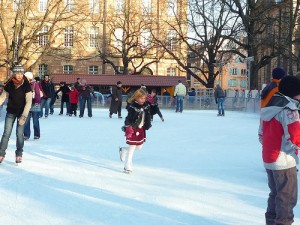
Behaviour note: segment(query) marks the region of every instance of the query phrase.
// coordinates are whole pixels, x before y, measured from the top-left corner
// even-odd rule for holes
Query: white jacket
[[[178,83],[175,88],[174,96],[186,96],[186,88],[182,83]]]

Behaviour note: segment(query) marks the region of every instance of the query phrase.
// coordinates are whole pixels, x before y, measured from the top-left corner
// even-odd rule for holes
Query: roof
[[[123,86],[139,86],[142,84],[149,86],[168,87],[177,85],[180,79],[183,84],[187,85],[186,77],[178,76],[169,76],[147,75],[100,75],[78,74],[54,74],[49,77],[51,77],[53,83],[57,84],[63,81],[68,84],[75,83],[78,77],[82,79],[81,80],[85,79],[89,85],[93,85],[110,86],[115,85],[118,81],[122,81]]]

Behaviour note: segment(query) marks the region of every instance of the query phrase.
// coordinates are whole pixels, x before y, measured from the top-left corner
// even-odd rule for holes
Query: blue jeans
[[[61,114],[63,114],[64,103],[66,103],[66,113],[69,114],[70,114],[70,102],[65,102],[61,101],[60,115]]]
[[[176,112],[179,112],[177,111],[182,112],[183,110],[183,102],[184,96],[177,96],[176,99]]]
[[[91,98],[82,98],[80,102],[80,115],[78,116],[82,117],[84,115],[85,105],[87,103],[88,112],[88,116],[91,117],[92,117],[92,109],[91,102]]]
[[[14,125],[14,121],[15,122],[18,118],[16,114],[13,114],[7,113],[5,119],[4,129],[0,144],[0,156],[5,156],[6,152],[5,152],[8,146],[8,144],[12,131]],[[17,148],[15,152],[16,154],[16,156],[22,156],[24,144],[24,134],[23,136],[24,130],[24,125],[20,126],[17,120],[16,131],[16,138],[17,136],[16,143],[16,148]]]
[[[31,132],[30,126],[30,122],[32,116],[33,121],[34,137],[40,137],[40,133],[39,116],[40,112],[29,112],[25,125],[24,132],[24,137],[28,138],[29,140]]]
[[[218,114],[220,115],[224,115],[224,104],[225,98],[223,97],[221,98],[217,98],[218,110]]]
[[[45,116],[46,118],[49,114],[49,112],[50,106],[51,98],[44,99],[43,97],[41,107],[40,117],[43,117],[43,108],[45,108]]]

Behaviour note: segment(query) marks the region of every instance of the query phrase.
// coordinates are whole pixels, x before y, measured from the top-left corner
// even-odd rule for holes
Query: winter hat
[[[33,75],[32,72],[27,72],[24,74],[27,79],[32,80],[33,79]]]
[[[15,65],[13,69],[13,74],[21,73],[24,74],[25,70],[24,69],[21,65],[17,64],[19,65]]]
[[[285,70],[283,68],[277,67],[275,68],[274,68],[272,72],[272,76],[274,79],[278,79],[279,80],[283,78],[286,74]]]
[[[290,75],[282,78],[279,84],[279,92],[284,95],[289,97],[292,98],[300,94],[300,79],[294,76],[290,76]]]

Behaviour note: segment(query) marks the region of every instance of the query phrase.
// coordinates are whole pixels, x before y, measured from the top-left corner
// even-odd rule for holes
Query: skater
[[[186,95],[186,87],[182,84],[181,80],[178,80],[178,84],[176,85],[174,94],[174,98],[176,98],[176,113],[178,112],[182,113],[183,109],[183,102],[184,98]]]
[[[34,79],[33,78],[33,74],[30,72],[25,72],[25,77],[29,80],[31,87],[33,95],[31,108],[26,121],[24,131],[24,140],[28,140],[30,138],[31,130],[31,124],[30,122],[32,117],[33,124],[34,136],[36,140],[40,138],[40,131],[39,116],[41,109],[41,103],[43,94],[41,84]]]
[[[218,112],[217,116],[225,116],[224,107],[225,96],[225,92],[223,90],[218,83],[215,88],[214,97],[215,97],[215,101],[218,106]]]
[[[128,108],[128,114],[125,119],[125,123],[124,130],[125,128],[126,143],[130,146],[126,147],[122,147],[119,149],[120,157],[121,161],[125,162],[124,171],[128,173],[132,172],[132,160],[134,153],[135,149],[141,149],[146,139],[146,130],[150,129],[151,125],[151,121],[150,108],[149,104],[146,102],[147,94],[144,90],[138,89],[133,95],[131,99],[129,100],[130,104]]]
[[[43,117],[43,108],[45,108],[45,118],[47,118],[49,114],[50,106],[50,105],[52,98],[55,94],[54,86],[50,79],[48,75],[45,75],[44,78],[44,80],[42,80],[41,84],[43,91],[45,94],[42,99],[42,105],[40,114],[40,118]]]
[[[291,225],[294,221],[293,209],[297,203],[297,193],[298,189],[297,184],[297,172],[296,165],[298,162],[298,152],[300,149],[300,138],[299,134],[300,126],[300,122],[298,108],[300,97],[300,80],[294,76],[286,76],[279,82],[279,92],[273,96],[267,106],[261,109],[261,118],[262,122],[259,128],[259,139],[262,144],[262,156],[268,179],[268,185],[270,189],[267,204],[267,209],[265,214],[266,224],[269,225]]]
[[[3,162],[8,144],[12,131],[15,122],[17,119],[16,132],[16,149],[15,153],[16,157],[15,162],[17,163],[21,163],[22,159],[24,143],[24,127],[32,102],[32,92],[30,84],[28,80],[24,76],[24,70],[22,66],[16,65],[13,70],[13,75],[5,84],[4,91],[0,98],[0,105],[2,105],[6,98],[7,94],[9,95],[8,100],[6,111],[7,111],[4,125],[4,129],[0,144],[0,163]]]
[[[92,118],[92,107],[91,100],[91,96],[92,94],[95,99],[97,98],[92,89],[87,83],[87,81],[83,79],[81,82],[80,90],[79,93],[80,113],[79,118],[82,118],[84,115],[85,108],[85,104],[87,104],[88,113],[88,117]]]
[[[109,114],[109,118],[112,118],[112,114],[118,114],[118,118],[122,118],[121,114],[122,104],[122,82],[120,81],[118,81],[116,85],[112,87],[111,100],[110,110]]]
[[[70,115],[70,99],[68,94],[71,90],[70,89],[66,84],[66,82],[61,81],[60,84],[60,88],[55,92],[56,96],[60,91],[62,95],[61,96],[61,104],[60,111],[59,115],[63,115],[64,102],[65,104],[66,102],[66,115]]]
[[[72,116],[73,113],[75,117],[76,115],[77,117],[77,112],[78,98],[79,94],[78,90],[74,87],[74,85],[71,86],[71,91],[67,93],[69,95],[70,101],[70,112],[69,116]]]
[[[158,99],[156,94],[156,90],[154,89],[152,89],[150,94],[147,95],[147,101],[150,105],[150,111],[151,117],[151,121],[153,121],[153,116],[157,113],[162,121],[163,123],[164,121],[164,119],[161,112],[160,111],[158,104]]]

